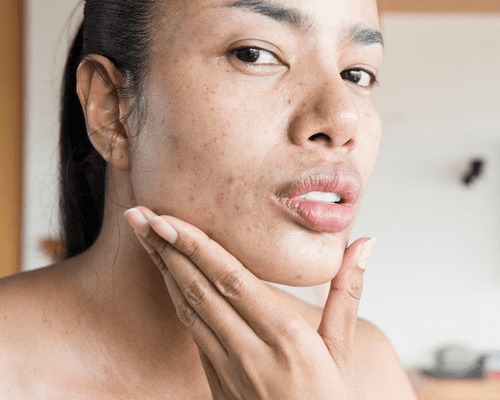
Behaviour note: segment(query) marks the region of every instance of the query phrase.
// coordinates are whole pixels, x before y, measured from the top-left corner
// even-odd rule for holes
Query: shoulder
[[[50,284],[56,271],[50,268],[17,274],[0,280],[0,361],[0,391],[6,399],[36,398],[40,393],[38,381],[49,373],[51,361],[60,352],[60,348],[64,346],[59,335],[55,312],[60,305],[57,296],[54,284]]]
[[[408,400],[416,399],[414,392],[406,372],[402,366],[398,357],[391,343],[385,334],[375,325],[363,319],[358,318],[355,341],[356,345],[356,355],[358,363],[359,372],[362,377],[365,387],[369,389],[370,399],[399,400],[403,399]]]
[[[417,400],[408,377],[391,343],[387,337],[377,326],[366,320],[358,318],[355,340],[355,350],[359,371],[364,383],[368,400]],[[305,318],[314,329],[318,328],[321,320],[323,309],[313,306],[295,297],[276,288],[270,287],[276,294]]]
[[[37,295],[32,274],[21,273],[0,280],[0,360],[0,391],[8,398],[25,398],[29,391],[26,386],[29,381],[24,381],[29,369],[27,361],[31,354],[36,354],[36,339],[33,334],[33,318],[33,305],[30,299]],[[22,394],[20,390],[21,386],[25,386]]]

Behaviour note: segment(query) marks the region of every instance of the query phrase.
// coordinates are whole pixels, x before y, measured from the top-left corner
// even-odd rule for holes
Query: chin
[[[297,246],[286,246],[280,249],[280,246],[265,248],[261,248],[256,252],[248,251],[250,250],[248,246],[242,249],[233,249],[232,252],[243,264],[248,269],[260,279],[267,282],[290,286],[303,287],[319,285],[331,281],[337,274],[341,265],[345,248],[345,243],[335,246],[331,245],[327,247],[322,246],[305,244]]]

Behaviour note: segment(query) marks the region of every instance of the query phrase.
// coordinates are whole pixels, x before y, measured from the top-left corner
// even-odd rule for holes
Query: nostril
[[[323,140],[327,142],[331,142],[331,138],[327,135],[323,133],[318,133],[313,135],[308,139],[311,141],[318,141]]]

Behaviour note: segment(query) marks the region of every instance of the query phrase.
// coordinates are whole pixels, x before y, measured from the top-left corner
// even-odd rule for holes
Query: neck
[[[148,255],[139,243],[133,231],[123,217],[123,212],[128,208],[136,205],[134,199],[126,196],[129,192],[126,185],[113,185],[110,179],[108,187],[121,188],[122,193],[116,191],[107,196],[103,228],[95,244],[87,251],[70,262],[76,266],[79,284],[83,289],[87,299],[83,299],[88,317],[89,331],[96,333],[98,342],[105,344],[106,357],[118,364],[131,366],[136,370],[126,372],[148,377],[169,376],[169,380],[182,379],[184,388],[188,382],[193,387],[205,385],[205,376],[199,358],[197,348],[190,334],[178,320],[176,311],[161,274]]]

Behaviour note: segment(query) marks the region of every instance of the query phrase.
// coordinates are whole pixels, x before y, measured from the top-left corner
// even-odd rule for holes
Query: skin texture
[[[193,224],[206,232],[258,276],[268,281],[300,286],[327,282],[335,276],[353,224],[337,235],[314,232],[297,224],[275,207],[274,197],[281,187],[301,175],[320,166],[349,168],[364,191],[374,166],[380,142],[380,121],[374,105],[371,87],[363,88],[341,78],[340,73],[354,67],[361,67],[376,75],[382,62],[382,45],[363,46],[343,39],[353,24],[358,22],[377,30],[378,20],[375,2],[365,0],[352,2],[329,1],[281,2],[287,6],[299,8],[311,18],[312,28],[305,30],[290,27],[253,12],[220,6],[225,2],[181,2],[174,11],[181,17],[178,24],[163,24],[165,33],[156,43],[147,85],[148,113],[152,116],[133,149],[131,160],[132,183],[137,202],[161,214],[173,215]],[[275,53],[278,57],[263,56],[269,65],[248,65],[227,53],[238,46],[256,46]],[[227,27],[227,32],[220,33],[221,24]],[[361,196],[354,206],[357,213]]]
[[[78,71],[78,90],[92,143],[110,165],[103,229],[96,243],[82,255],[36,272],[17,275],[0,282],[0,391],[6,399],[58,398],[65,399],[211,399],[289,398],[301,392],[302,398],[415,399],[410,386],[390,343],[376,327],[356,318],[363,273],[359,267],[362,248],[369,238],[358,239],[345,251],[352,225],[337,233],[317,232],[295,221],[276,207],[274,199],[283,186],[310,170],[346,168],[359,185],[361,194],[353,206],[356,212],[374,166],[380,142],[380,124],[370,85],[362,86],[344,76],[346,71],[360,68],[376,76],[382,60],[382,46],[354,43],[347,34],[355,23],[378,30],[375,2],[370,0],[341,1],[277,0],[278,5],[296,8],[309,17],[307,32],[251,11],[225,7],[230,1],[172,1],[158,12],[151,60],[144,89],[147,118],[139,134],[133,120],[125,120],[132,100],[119,98],[89,63],[83,62]],[[331,294],[324,312],[264,284],[261,279],[285,284],[308,285],[327,282],[335,277]],[[227,293],[211,290],[223,268],[236,268],[250,296],[242,312]],[[208,352],[214,343],[198,318],[203,312],[213,333],[225,338],[218,346],[235,342],[244,332],[254,346],[233,346],[230,351],[237,356],[229,363],[218,353]],[[186,295],[186,279],[196,275],[215,300],[203,310],[193,306],[193,296]],[[242,46],[266,49],[261,65],[249,65],[238,58],[234,50]],[[181,240],[172,247],[157,222],[146,221],[157,213],[175,225]],[[124,81],[105,57],[93,55],[118,87]],[[122,215],[125,210],[139,205],[146,223]],[[246,370],[240,361],[260,362],[264,377]],[[274,344],[262,353],[264,331]],[[245,319],[230,325],[237,309]],[[134,231],[141,231],[148,251],[141,244]],[[193,260],[193,245],[203,257]],[[193,315],[198,323],[192,324],[183,315]]]

